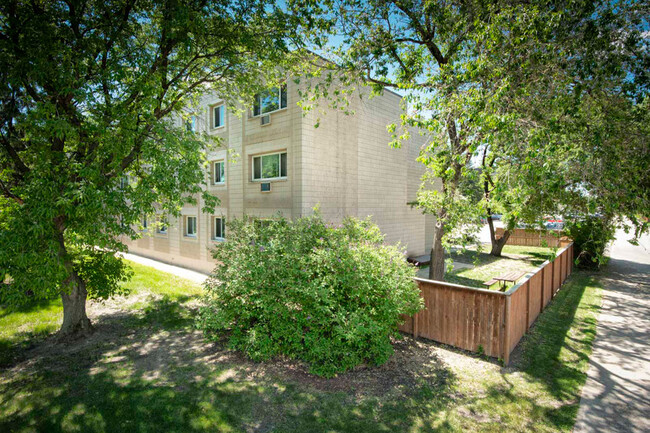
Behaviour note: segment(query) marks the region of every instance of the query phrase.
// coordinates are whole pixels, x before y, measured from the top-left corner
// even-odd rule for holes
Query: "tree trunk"
[[[496,238],[495,230],[493,220],[491,214],[488,214],[487,219],[488,224],[490,232],[491,250],[490,254],[497,257],[501,257],[503,247],[504,247],[511,234],[511,230],[504,230],[503,236],[499,238]]]
[[[73,339],[90,335],[93,330],[92,324],[86,314],[86,305],[87,293],[85,283],[75,272],[68,287],[69,291],[62,291],[61,295],[63,303],[63,322],[58,333],[59,338],[64,339]]]
[[[445,272],[444,251],[442,243],[442,239],[444,234],[444,225],[438,217],[434,229],[433,243],[430,254],[429,279],[434,280],[443,281]]]
[[[63,307],[63,322],[58,333],[58,338],[62,340],[69,340],[87,336],[91,334],[93,330],[92,324],[86,314],[86,304],[87,296],[86,283],[78,273],[68,253],[64,237],[65,227],[64,223],[65,219],[62,215],[54,219],[54,223],[57,230],[57,238],[59,245],[59,256],[64,266],[68,273],[68,277],[62,284],[61,296]]]

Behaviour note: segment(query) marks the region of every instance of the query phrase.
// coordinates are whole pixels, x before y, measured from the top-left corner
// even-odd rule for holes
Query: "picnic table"
[[[519,271],[512,271],[501,275],[497,277],[493,277],[492,279],[482,284],[486,285],[488,288],[492,285],[498,282],[502,283],[501,290],[505,290],[507,281],[508,282],[516,283],[516,281],[523,277],[527,273]]]

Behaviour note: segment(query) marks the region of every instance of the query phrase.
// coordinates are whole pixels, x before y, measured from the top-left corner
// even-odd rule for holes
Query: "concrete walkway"
[[[650,237],[645,236],[637,247],[624,240],[630,237],[620,232],[610,251],[611,259],[603,279],[604,296],[586,384],[583,390],[577,421],[574,429],[574,433],[595,432],[650,432]]]
[[[120,253],[121,256],[131,261],[154,268],[161,271],[202,284],[207,279],[208,275],[200,272],[168,264],[155,260],[129,253]]]

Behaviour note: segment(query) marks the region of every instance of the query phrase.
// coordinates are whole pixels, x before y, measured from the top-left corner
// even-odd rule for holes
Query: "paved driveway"
[[[587,381],[584,388],[574,432],[650,432],[650,237],[645,236],[637,247],[629,244],[624,233],[620,232],[610,251],[611,259],[603,279],[604,295]]]

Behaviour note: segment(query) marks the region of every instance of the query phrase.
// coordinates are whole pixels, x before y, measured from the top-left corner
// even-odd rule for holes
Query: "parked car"
[[[560,221],[547,221],[543,224],[547,230],[560,230],[564,229],[564,222]]]

